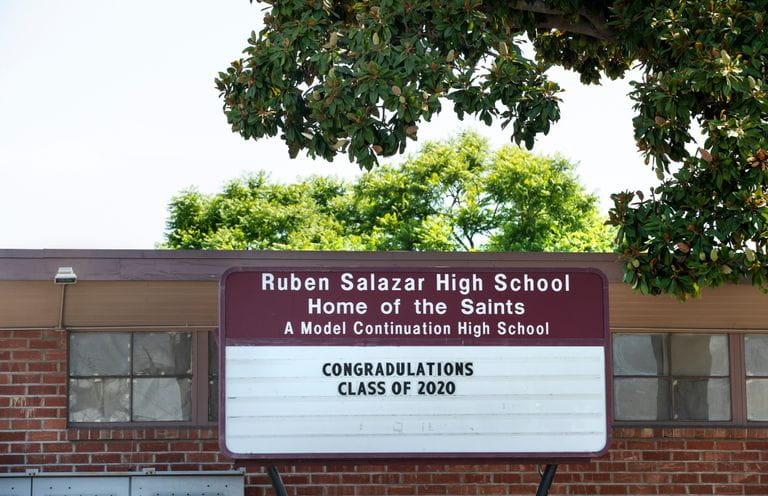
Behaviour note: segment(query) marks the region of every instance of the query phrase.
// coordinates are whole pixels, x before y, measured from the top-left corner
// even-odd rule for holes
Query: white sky
[[[226,181],[247,172],[266,168],[277,180],[290,181],[313,172],[352,177],[359,171],[342,157],[332,164],[301,157],[291,161],[281,140],[247,142],[229,130],[212,79],[242,52],[251,29],[257,30],[264,5],[241,0],[216,1],[180,0],[114,2],[102,0],[34,1],[0,0],[0,248],[150,248],[162,240],[170,197],[193,184],[206,193],[217,192]],[[610,206],[609,194],[626,189],[647,189],[656,179],[636,153],[632,133],[628,82],[608,82],[598,87],[581,87],[576,76],[558,70],[552,77],[567,89],[561,106],[562,118],[547,137],[538,140],[534,152],[559,153],[580,163],[579,175],[588,188],[600,196],[604,211]],[[460,129],[476,129],[498,146],[509,143],[509,132],[474,121],[459,122],[452,113],[444,112],[438,119],[420,125],[420,141],[442,138]],[[418,150],[412,142],[409,152]]]

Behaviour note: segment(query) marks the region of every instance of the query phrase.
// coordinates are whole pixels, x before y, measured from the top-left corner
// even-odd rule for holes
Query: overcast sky
[[[230,132],[212,79],[241,53],[251,29],[258,31],[264,5],[243,0],[211,1],[178,0],[117,2],[73,0],[27,2],[0,0],[0,248],[151,248],[162,240],[170,197],[191,185],[205,192],[217,192],[225,182],[244,173],[265,169],[282,182],[313,173],[327,173],[352,178],[359,169],[342,158],[333,163],[302,158],[290,160],[281,140],[247,142]],[[561,122],[536,144],[534,152],[560,153],[579,163],[579,175],[588,188],[600,196],[604,211],[610,205],[609,194],[626,189],[646,189],[656,181],[635,150],[631,124],[632,115],[628,81],[606,82],[603,86],[583,87],[574,74],[557,71],[551,76],[565,88]],[[475,129],[497,145],[509,143],[509,132],[474,121],[461,122],[446,111],[437,119],[420,125],[420,141],[440,138],[462,129]]]

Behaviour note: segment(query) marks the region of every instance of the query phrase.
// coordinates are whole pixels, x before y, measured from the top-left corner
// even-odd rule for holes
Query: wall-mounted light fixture
[[[54,283],[61,286],[60,309],[59,319],[57,329],[64,329],[64,317],[65,301],[66,289],[68,285],[71,285],[77,282],[77,276],[72,267],[59,267],[56,274],[54,276]]]
[[[77,276],[74,271],[72,267],[59,267],[57,272],[54,277],[54,284],[73,284],[77,282]]]

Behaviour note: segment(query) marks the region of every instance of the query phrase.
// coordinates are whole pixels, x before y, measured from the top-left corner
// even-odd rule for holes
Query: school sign
[[[279,459],[472,458],[563,459],[595,457],[608,449],[609,431],[607,281],[601,272],[587,269],[551,269],[431,267],[401,269],[364,267],[311,269],[290,267],[231,269],[221,279],[220,324],[221,403],[220,422],[222,450],[233,458]]]

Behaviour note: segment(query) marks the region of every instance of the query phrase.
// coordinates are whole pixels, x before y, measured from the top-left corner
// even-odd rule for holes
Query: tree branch
[[[541,29],[556,29],[562,31],[580,34],[605,41],[612,41],[615,39],[612,33],[596,29],[593,24],[585,22],[577,22],[561,17],[547,15],[545,21],[539,23],[537,27]]]
[[[542,1],[538,0],[530,1],[518,0],[512,8],[515,10],[519,10],[541,14],[555,15],[562,16],[563,12],[560,10],[549,7]]]
[[[577,22],[569,18],[563,11],[548,6],[541,0],[528,1],[522,0],[518,0],[512,9],[544,15],[546,20],[538,24],[538,27],[544,29],[554,29],[581,34],[587,36],[606,41],[613,41],[615,37],[614,33],[606,25],[606,20],[601,16],[584,9],[579,10],[578,15],[583,19]]]
[[[607,20],[601,15],[591,12],[586,9],[583,9],[580,11],[580,15],[589,21],[596,30],[604,35],[606,40],[615,40],[615,34],[612,29],[607,26]]]

